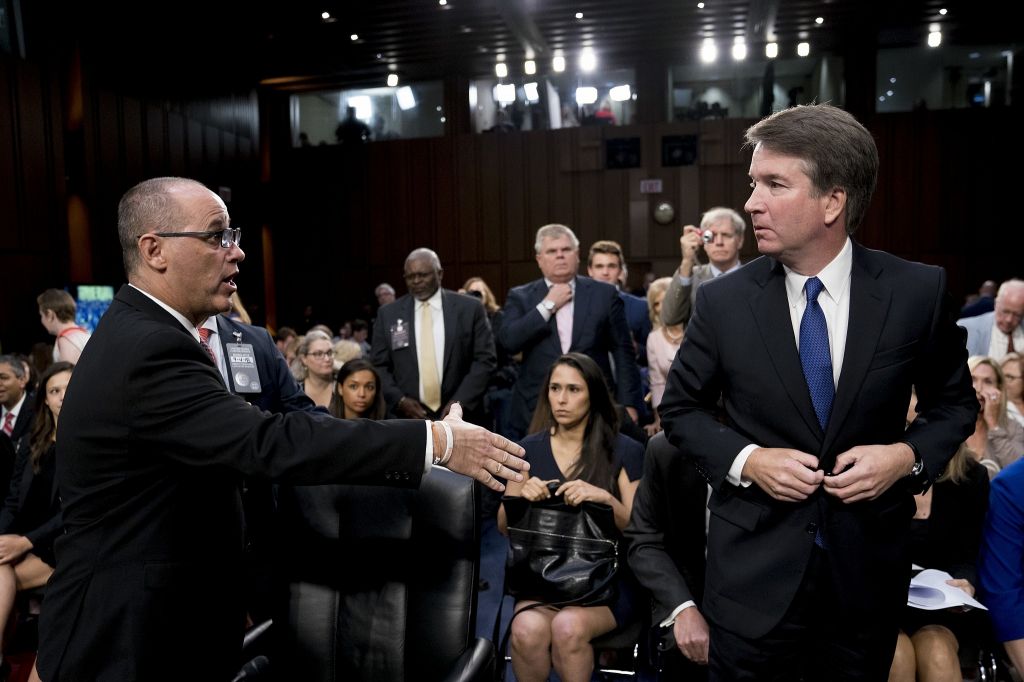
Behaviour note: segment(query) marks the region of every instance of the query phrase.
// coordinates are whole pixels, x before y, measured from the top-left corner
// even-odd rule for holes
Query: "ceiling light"
[[[823,24],[824,20],[824,18],[820,16],[819,16],[815,18],[815,22],[818,26],[819,25]]]
[[[412,89],[408,86],[400,87],[396,92],[396,97],[398,105],[403,111],[415,108],[417,103]]]
[[[700,49],[700,58],[703,62],[708,63],[714,62],[717,58],[717,48],[712,38],[705,38]]]
[[[776,58],[778,55],[778,44],[775,42],[768,42],[765,47],[765,54],[767,58],[772,59]]]
[[[558,72],[564,72],[566,65],[565,58],[561,55],[553,57],[552,62],[552,67],[553,71]]]
[[[397,74],[392,73],[387,76],[386,82],[388,87],[397,87],[399,80]]]
[[[976,51],[969,53],[969,55],[968,55],[970,59],[975,60],[980,58],[980,53]]]
[[[745,59],[747,55],[747,47],[743,38],[737,36],[732,47],[732,55],[734,60],[741,61]]]
[[[938,47],[941,43],[942,35],[940,31],[933,31],[928,34],[927,43],[929,47]]]
[[[580,69],[586,72],[592,72],[596,67],[596,55],[591,48],[587,47],[581,52],[579,60]]]
[[[351,41],[357,41],[359,38],[358,34],[353,33],[350,36]]]
[[[494,99],[500,103],[505,104],[516,102],[516,89],[514,84],[497,84],[494,89]]]
[[[575,99],[578,105],[592,104],[596,102],[598,94],[597,88],[593,87],[580,87],[576,89]]]
[[[524,62],[524,72],[528,75],[532,75],[536,73],[536,64],[534,60],[528,60]]]
[[[928,28],[929,32],[940,32],[941,30],[941,26],[937,23],[931,23]]]
[[[703,2],[698,2],[697,5],[698,9],[702,9],[705,7],[705,3]]]
[[[626,85],[612,87],[609,92],[609,96],[612,101],[626,101],[630,99],[632,94],[630,87],[627,83]]]
[[[523,88],[528,102],[538,102],[539,100],[538,84],[535,82],[529,82],[524,84]]]
[[[878,102],[884,102],[886,98],[885,98],[884,94],[883,96],[879,96],[878,100],[880,101]]]
[[[892,85],[893,84],[896,82],[896,78],[894,77],[890,77],[889,81]]]
[[[886,93],[887,96],[891,97],[894,95],[894,91],[892,90],[888,90]]]
[[[507,65],[503,62],[498,62],[495,66],[495,71],[498,78],[506,78],[508,75],[508,70]]]
[[[939,14],[945,16],[947,13],[947,9],[945,8],[940,8],[939,10]]]
[[[797,53],[799,57],[805,57],[809,55],[809,43],[805,42],[802,42],[797,45]]]
[[[583,14],[582,12],[579,12],[575,13],[575,18],[578,20],[582,20],[583,18]]]
[[[331,18],[331,16],[329,12],[325,11],[321,13],[321,17],[323,20],[327,20]]]

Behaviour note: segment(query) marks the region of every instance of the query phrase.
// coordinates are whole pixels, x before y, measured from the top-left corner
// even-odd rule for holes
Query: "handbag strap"
[[[495,676],[496,682],[503,682],[505,678],[506,660],[506,655],[511,633],[512,621],[519,615],[527,611],[542,607],[560,608],[580,604],[602,593],[615,578],[618,573],[618,560],[616,560],[614,570],[592,589],[588,593],[572,599],[555,602],[536,602],[514,611],[510,619],[508,627],[498,646]],[[492,635],[492,641],[497,643],[501,628],[501,617],[507,589],[507,576],[506,576],[495,622]]]

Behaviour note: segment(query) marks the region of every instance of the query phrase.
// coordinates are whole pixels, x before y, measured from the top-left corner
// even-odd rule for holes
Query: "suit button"
[[[809,534],[816,534],[818,527],[816,523],[812,522],[807,524],[806,531]]]

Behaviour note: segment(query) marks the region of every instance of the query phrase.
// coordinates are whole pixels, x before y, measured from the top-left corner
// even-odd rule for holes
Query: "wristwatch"
[[[914,452],[915,462],[910,473],[906,477],[908,490],[913,494],[920,494],[925,492],[930,486],[930,481],[925,470],[924,462],[920,454],[913,445],[907,443]]]
[[[542,301],[543,308],[550,312],[554,312],[555,308],[555,303],[550,300],[546,299]]]

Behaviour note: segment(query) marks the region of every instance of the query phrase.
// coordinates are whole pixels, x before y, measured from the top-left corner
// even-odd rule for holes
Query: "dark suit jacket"
[[[647,338],[652,328],[647,302],[645,298],[620,291],[619,293],[624,305],[624,313],[635,347],[635,355],[639,365],[646,367],[647,363]]]
[[[840,597],[835,613],[893,623],[905,601],[909,572],[906,539],[915,504],[905,486],[897,484],[874,500],[845,505],[820,489],[799,504],[776,501],[755,485],[734,488],[725,477],[736,455],[747,445],[794,448],[818,456],[821,468],[831,472],[836,456],[857,445],[909,442],[923,458],[928,473],[934,480],[973,427],[978,408],[965,362],[963,332],[956,327],[946,299],[946,279],[943,269],[909,262],[854,244],[845,357],[828,427],[824,434],[816,418],[800,363],[789,312],[782,264],[763,257],[734,273],[702,284],[684,343],[671,368],[661,413],[669,440],[695,461],[712,486],[705,613],[716,624],[748,638],[760,638],[778,623],[793,600],[809,561],[818,527],[823,528],[834,582]],[[920,416],[904,433],[905,419],[912,384],[918,391]],[[725,426],[716,417],[720,396],[724,404]]]
[[[574,297],[573,327],[570,351],[587,354],[601,367],[617,401],[624,405],[643,408],[639,374],[621,300],[616,289],[608,284],[578,275]],[[508,437],[515,440],[525,434],[537,402],[542,382],[552,364],[562,355],[555,315],[546,322],[536,307],[546,296],[548,290],[543,278],[513,289],[508,294],[498,340],[510,354],[522,353],[522,362],[510,405]],[[613,380],[608,354],[614,357],[617,380]]]
[[[29,539],[33,545],[32,551],[48,562],[52,560],[51,554],[52,544],[63,528],[55,482],[55,453],[44,454],[40,461],[40,471],[37,476],[30,462],[30,449],[27,445],[19,450],[11,481],[0,517],[0,535],[11,533],[22,535]],[[45,517],[28,518],[22,513],[26,500],[34,482],[45,486],[49,489],[50,509]]]
[[[663,432],[649,440],[644,463],[644,472],[634,499],[630,522],[624,532],[629,544],[628,558],[630,567],[640,584],[652,594],[652,623],[656,625],[667,618],[675,608],[686,601],[693,600],[700,606],[704,591],[706,561],[705,556],[706,538],[705,534],[706,484],[692,463],[667,441]]]
[[[59,566],[50,581],[40,625],[39,672],[45,680],[178,680],[181,651],[188,651],[202,664],[189,672],[194,679],[228,680],[237,671],[243,621],[241,580],[242,540],[240,485],[243,474],[295,483],[349,482],[416,486],[423,472],[426,432],[422,421],[348,421],[303,411],[271,416],[229,393],[209,356],[179,322],[137,290],[123,286],[103,318],[67,389],[58,428],[58,439],[67,454],[57,462],[66,533],[55,543]]]
[[[35,414],[35,404],[36,400],[35,393],[27,390],[21,410],[15,420],[10,439],[14,447],[14,451],[19,451],[24,447],[28,447],[28,441],[30,437],[31,428]]]
[[[496,364],[494,340],[485,309],[479,300],[447,290],[442,290],[442,313],[444,318],[445,342],[441,383],[441,408],[451,401],[459,401],[467,412],[478,412],[491,374]],[[407,294],[380,309],[374,325],[371,359],[381,376],[382,390],[389,409],[393,410],[403,396],[419,399],[418,347],[413,324],[416,300]],[[409,329],[409,346],[397,349],[392,349],[392,332],[400,318]]]

